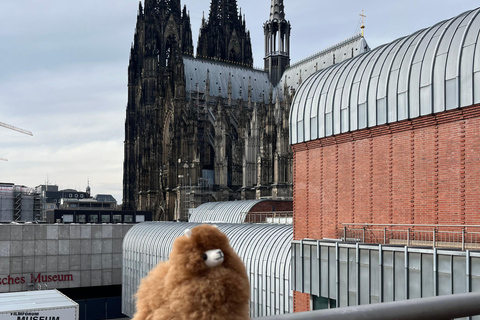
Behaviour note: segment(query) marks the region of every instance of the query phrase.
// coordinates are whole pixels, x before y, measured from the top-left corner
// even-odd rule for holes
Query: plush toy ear
[[[186,229],[184,232],[185,236],[187,236],[187,238],[190,238],[192,234],[192,233],[191,229]]]

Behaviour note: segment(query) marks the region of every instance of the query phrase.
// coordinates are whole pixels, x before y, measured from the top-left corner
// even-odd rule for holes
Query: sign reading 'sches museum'
[[[0,276],[0,286],[7,285],[12,285],[30,283],[48,283],[65,282],[69,282],[74,280],[72,274],[62,274],[50,275],[52,274],[47,275],[40,273],[33,273],[28,276],[13,276],[9,275],[5,276]]]

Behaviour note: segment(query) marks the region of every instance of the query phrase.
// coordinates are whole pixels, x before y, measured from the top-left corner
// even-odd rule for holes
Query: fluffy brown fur
[[[181,236],[175,240],[169,261],[158,265],[143,279],[137,293],[137,312],[132,320],[223,320],[227,319],[236,320],[249,319],[249,282],[244,264],[229,244],[228,238],[218,228],[208,225],[201,225],[192,229],[191,237]],[[221,248],[224,254],[224,260],[221,265],[211,268],[207,267],[202,256],[205,251]]]

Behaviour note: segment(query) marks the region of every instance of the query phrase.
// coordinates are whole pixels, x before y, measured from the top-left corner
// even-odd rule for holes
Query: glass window
[[[120,215],[113,215],[113,223],[122,223],[122,216]]]
[[[92,215],[89,215],[88,219],[89,223],[98,223],[98,215],[94,214],[90,214]]]
[[[133,223],[133,215],[125,215],[124,218],[124,222],[127,223]]]
[[[336,300],[323,297],[319,297],[315,295],[311,295],[312,299],[312,302],[313,310],[320,310],[327,309],[336,308]]]
[[[110,215],[104,214],[102,214],[101,218],[101,222],[104,223],[109,223],[111,222],[111,218]]]
[[[63,222],[66,223],[72,223],[74,222],[73,215],[71,214],[67,214],[63,215]]]
[[[145,222],[145,215],[136,215],[136,221],[137,223],[144,222]]]
[[[76,216],[76,222],[79,223],[85,223],[86,221],[86,215],[84,214],[80,214]]]

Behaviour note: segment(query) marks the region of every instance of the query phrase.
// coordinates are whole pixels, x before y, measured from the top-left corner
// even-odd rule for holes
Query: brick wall
[[[479,210],[480,206],[480,105],[465,108],[340,135],[305,143],[294,145],[294,239],[313,238],[337,238],[341,223],[404,223],[427,224],[480,224]]]
[[[310,311],[310,295],[308,294],[302,293],[295,291],[293,292],[294,304],[294,312],[299,312]]]
[[[459,109],[344,134],[294,145],[294,239],[305,239],[338,238],[342,223],[365,223],[450,224],[480,224],[480,104],[466,108]],[[295,292],[294,303],[296,312],[309,310],[309,296]]]

